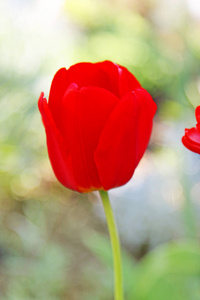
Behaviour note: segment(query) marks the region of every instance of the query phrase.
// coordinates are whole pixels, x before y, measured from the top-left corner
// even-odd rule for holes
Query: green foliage
[[[200,249],[198,244],[192,241],[170,244],[160,248],[156,249],[147,255],[139,264],[137,272],[137,277],[135,283],[135,288],[129,299],[151,300],[156,299],[166,299],[178,300],[199,299],[200,293]]]
[[[94,232],[88,231],[90,232],[86,232],[83,236],[83,242],[86,246],[101,262],[102,264],[106,266],[109,271],[110,277],[109,275],[110,280],[106,279],[109,283],[109,287],[112,291],[113,277],[113,267],[112,254],[110,242],[108,237],[97,233],[98,232]],[[134,280],[135,274],[135,270],[136,264],[133,257],[131,257],[122,247],[123,274],[124,280],[123,284],[124,284],[125,293],[126,293],[128,297],[128,294],[131,289]]]
[[[160,299],[184,300],[193,299],[199,299],[200,295],[200,249],[199,245],[193,241],[170,244],[156,249],[148,254],[139,264],[137,272],[137,276],[132,293],[129,295],[129,299],[147,300]]]
[[[47,156],[44,132],[37,106],[37,100],[42,89],[48,97],[50,81],[57,69],[81,61],[96,61],[109,59],[128,67],[152,94],[159,107],[157,117],[158,127],[155,123],[155,136],[152,145],[164,149],[158,161],[158,152],[150,153],[154,158],[154,168],[164,160],[166,165],[173,160],[175,165],[180,160],[186,165],[187,159],[181,155],[180,144],[181,136],[189,121],[194,125],[194,107],[199,105],[199,66],[200,58],[199,27],[194,19],[186,15],[178,25],[172,22],[168,29],[161,19],[155,18],[158,1],[150,1],[152,5],[147,5],[147,1],[67,0],[58,17],[39,5],[46,1],[10,1],[2,0],[0,4],[0,11],[2,24],[0,32],[0,132],[0,177],[0,299],[5,300],[108,300],[112,299],[112,286],[113,282],[111,249],[109,241],[105,234],[100,234],[102,223],[93,211],[87,197],[74,194],[60,186],[52,173]],[[134,245],[130,246],[123,245],[123,258],[124,285],[127,300],[200,300],[200,250],[197,242],[191,240],[166,244],[148,253],[138,262],[134,257]],[[194,189],[178,174],[176,178],[184,194],[176,208],[184,213],[185,236],[196,238],[199,230],[194,214],[194,204],[191,200]],[[171,133],[179,144],[168,143],[164,138]],[[198,173],[193,173],[199,198]],[[161,188],[155,180],[151,186],[155,192]],[[171,124],[172,131],[166,132],[167,122]],[[181,132],[178,131],[178,121],[182,122]],[[160,205],[164,199],[155,199]],[[39,8],[43,14],[38,16]],[[144,178],[141,171],[141,183]],[[124,223],[128,216],[124,215]],[[187,108],[192,106],[192,112]]]
[[[142,259],[136,263],[132,257],[123,251],[123,255],[124,281],[126,297],[127,300],[153,300],[157,299],[172,300],[198,300],[200,296],[200,248],[199,244],[192,240],[167,244],[150,252]],[[84,242],[90,250],[94,254],[108,267],[110,267],[112,260],[111,251],[108,239],[95,233],[91,233],[84,238]]]
[[[53,244],[51,245],[49,244],[42,249],[41,253],[37,253],[36,257],[28,258],[16,256],[17,257],[10,257],[4,261],[4,268],[7,270],[9,278],[9,273],[16,273],[16,276],[14,276],[10,279],[8,287],[8,291],[6,296],[6,300],[15,300],[42,299],[46,299],[55,300],[60,299],[60,296],[67,291],[67,279],[65,278],[66,268],[67,267],[66,262],[67,255],[63,251],[63,249]]]

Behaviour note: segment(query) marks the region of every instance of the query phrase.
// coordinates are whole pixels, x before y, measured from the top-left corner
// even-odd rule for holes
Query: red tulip
[[[194,127],[190,129],[185,129],[185,134],[182,138],[182,142],[186,148],[187,148],[192,151],[197,153],[200,154],[200,106],[198,106],[195,111],[196,118],[197,122],[196,127]]]
[[[108,61],[96,63],[79,63],[72,66],[67,70],[63,68],[56,73],[52,81],[48,104],[42,92],[38,104],[46,131],[48,152],[52,167],[57,178],[65,187],[80,192],[89,192],[95,190],[106,190],[123,185],[130,180],[135,170],[147,147],[150,137],[152,129],[152,122],[156,109],[156,105],[147,91],[141,87],[140,83],[136,79],[126,68]]]

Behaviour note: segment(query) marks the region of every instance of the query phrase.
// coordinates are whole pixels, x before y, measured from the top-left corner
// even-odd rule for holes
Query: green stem
[[[121,255],[119,238],[117,230],[111,205],[109,200],[108,193],[104,191],[100,191],[99,190],[102,201],[107,221],[110,238],[111,242],[113,258],[114,269],[115,295],[115,300],[123,300],[123,291],[122,274],[122,270]]]

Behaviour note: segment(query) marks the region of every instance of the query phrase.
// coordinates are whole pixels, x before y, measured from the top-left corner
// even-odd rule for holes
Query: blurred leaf
[[[112,255],[111,247],[109,238],[107,236],[103,236],[103,235],[96,232],[89,231],[84,234],[83,242],[88,249],[106,266],[110,268],[113,268]],[[133,279],[136,275],[134,273],[135,267],[135,263],[134,258],[129,255],[125,250],[121,249],[122,251],[123,278],[124,282],[125,293],[128,293],[132,286]]]
[[[136,281],[133,284],[133,290],[129,297],[130,300],[134,299],[137,300],[153,300],[157,299],[172,300],[187,300],[189,299],[200,300],[200,245],[192,241],[182,243],[176,244],[169,244],[163,247],[156,249],[145,256],[138,266]]]
[[[110,267],[111,265],[112,267],[112,253],[110,243],[108,238],[98,233],[91,231],[87,232],[83,235],[83,242],[88,249],[99,259],[100,259],[102,263]]]
[[[169,100],[165,100],[159,112],[161,117],[166,120],[166,119],[169,120],[179,119],[181,116],[183,107],[180,105],[180,103],[173,101]]]
[[[57,300],[61,298],[57,297],[67,291],[67,284],[65,276],[67,272],[66,268],[67,266],[67,262],[69,258],[68,253],[64,252],[62,248],[58,245],[49,243],[47,246],[42,249],[40,253],[37,253],[37,257],[33,257],[32,259],[17,256],[9,257],[4,261],[5,267],[5,272],[10,273],[16,275],[11,277],[10,279],[6,296],[6,300],[11,300],[15,299],[26,300],[32,299]]]

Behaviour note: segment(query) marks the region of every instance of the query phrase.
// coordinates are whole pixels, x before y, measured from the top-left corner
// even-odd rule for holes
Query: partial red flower
[[[190,129],[185,129],[185,134],[182,138],[182,142],[186,148],[187,148],[192,151],[197,153],[200,154],[200,106],[198,106],[195,111],[195,114],[197,122],[196,127],[194,127]]]
[[[48,103],[41,92],[38,104],[42,117],[46,132],[48,153],[54,172],[58,180],[67,188],[80,192],[89,192],[95,190],[106,190],[123,185],[130,180],[135,170],[147,147],[151,134],[153,117],[156,110],[156,105],[147,91],[143,89],[135,77],[124,67],[108,61],[96,63],[79,63],[72,66],[67,70],[63,68],[56,73],[52,81]]]

